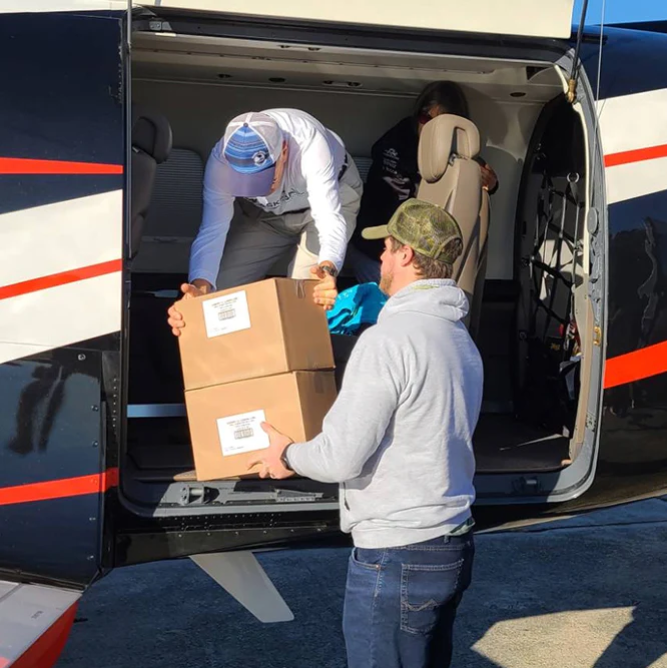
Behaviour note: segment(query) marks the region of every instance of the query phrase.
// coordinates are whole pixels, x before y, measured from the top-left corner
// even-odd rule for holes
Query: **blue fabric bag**
[[[332,334],[354,335],[363,325],[372,325],[376,323],[380,312],[387,300],[386,296],[379,288],[378,283],[362,283],[341,292],[336,300],[333,308],[327,312],[327,316],[329,329]]]

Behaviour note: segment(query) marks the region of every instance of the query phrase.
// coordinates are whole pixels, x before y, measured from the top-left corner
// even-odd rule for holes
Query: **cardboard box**
[[[307,441],[320,433],[323,419],[336,398],[336,385],[333,371],[296,372],[188,391],[185,395],[197,480],[214,480],[257,473],[260,469],[249,470],[248,465],[269,446],[268,437],[260,427],[264,420],[296,441]]]
[[[331,341],[324,310],[313,302],[313,291],[316,281],[278,278],[266,280],[193,299],[181,300],[178,307],[186,323],[179,340],[185,390],[191,390],[248,379],[302,370],[333,369],[334,363]]]

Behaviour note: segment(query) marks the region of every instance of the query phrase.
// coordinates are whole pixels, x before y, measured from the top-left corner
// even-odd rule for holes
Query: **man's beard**
[[[379,285],[380,290],[386,295],[389,296],[389,292],[391,288],[394,279],[393,272],[389,273],[383,274],[382,273]]]

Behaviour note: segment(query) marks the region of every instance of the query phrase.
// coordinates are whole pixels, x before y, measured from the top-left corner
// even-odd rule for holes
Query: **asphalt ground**
[[[457,620],[454,668],[667,668],[667,500],[650,500],[514,532],[478,534],[474,581],[464,600]],[[82,599],[78,618],[57,668],[315,668],[345,668],[343,637],[340,628],[348,552],[337,548],[309,551],[280,551],[261,554],[259,559],[296,616],[292,623],[262,625],[188,559],[119,569],[92,588]]]

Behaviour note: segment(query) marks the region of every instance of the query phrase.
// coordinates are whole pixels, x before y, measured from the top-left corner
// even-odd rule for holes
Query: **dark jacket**
[[[351,242],[357,248],[373,259],[378,259],[384,248],[384,241],[369,241],[361,238],[361,231],[367,227],[385,225],[402,202],[415,196],[421,178],[419,174],[417,160],[419,137],[415,120],[409,117],[403,119],[389,130],[373,145],[371,153],[372,162],[364,189],[356,226]],[[480,157],[477,161],[484,166],[484,162]]]

